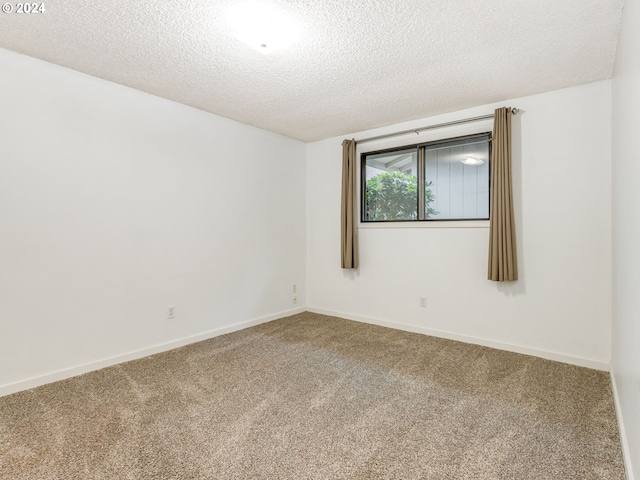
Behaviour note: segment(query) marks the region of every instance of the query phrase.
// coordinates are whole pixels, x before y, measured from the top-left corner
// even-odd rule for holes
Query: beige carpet
[[[608,374],[545,360],[328,317],[305,313],[39,388],[0,398],[0,478],[5,479],[394,479],[624,479],[624,472]]]

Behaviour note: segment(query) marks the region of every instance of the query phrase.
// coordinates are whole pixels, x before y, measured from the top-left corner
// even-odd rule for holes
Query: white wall
[[[640,110],[640,2],[636,0],[625,0],[621,33],[619,39],[612,85],[613,108],[612,112],[613,200],[614,223],[613,236],[613,251],[614,311],[612,343],[612,372],[624,442],[627,453],[627,467],[630,479],[640,471],[640,193],[640,149],[638,144],[640,127],[638,117]]]
[[[611,302],[611,246],[610,81],[604,81],[379,129],[346,136],[359,138],[491,113],[495,106],[508,105],[523,110],[513,118],[513,169],[520,280],[513,284],[499,284],[487,281],[488,228],[360,228],[361,267],[357,273],[341,270],[339,241],[341,154],[341,136],[307,145],[307,242],[308,306],[310,310],[495,346],[607,370],[610,356]],[[432,131],[419,137],[423,140],[491,129],[491,123]],[[418,137],[414,134],[388,142],[364,143],[363,150],[377,149],[402,142],[415,142]],[[419,296],[426,295],[428,308],[419,308]]]
[[[170,343],[160,349],[235,328],[234,324],[276,317],[292,309],[291,284],[298,283],[298,306],[305,304],[305,147],[302,143],[159,98],[0,49],[0,388],[1,394],[127,358],[130,352],[149,353],[155,346]],[[177,318],[167,321],[167,305],[175,305]]]

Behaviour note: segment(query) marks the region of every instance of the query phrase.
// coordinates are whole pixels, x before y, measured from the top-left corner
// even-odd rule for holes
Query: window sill
[[[358,227],[360,229],[367,229],[412,228],[489,228],[489,220],[471,220],[467,221],[444,221],[430,222],[426,221],[416,222],[385,222],[365,223],[359,222]]]

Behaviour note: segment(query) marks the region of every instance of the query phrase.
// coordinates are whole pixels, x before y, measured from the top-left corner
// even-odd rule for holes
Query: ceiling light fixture
[[[485,162],[484,160],[473,157],[468,157],[462,160],[461,159],[461,163],[471,166],[478,166],[484,164]]]
[[[253,0],[240,3],[233,7],[229,15],[229,23],[232,35],[253,49],[265,55],[288,46],[295,41],[299,34],[300,29],[294,20],[274,5],[264,1]]]

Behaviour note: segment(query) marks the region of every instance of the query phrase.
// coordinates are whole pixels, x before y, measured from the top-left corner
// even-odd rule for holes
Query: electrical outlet
[[[175,306],[172,305],[167,307],[167,319],[169,319],[170,320],[175,318]]]
[[[427,306],[427,298],[423,296],[421,296],[420,299],[420,307],[422,308],[426,308]]]
[[[292,291],[293,294],[296,294],[297,292],[297,285],[295,284],[293,284]]]
[[[297,296],[295,293],[292,297],[292,304],[297,304]]]

